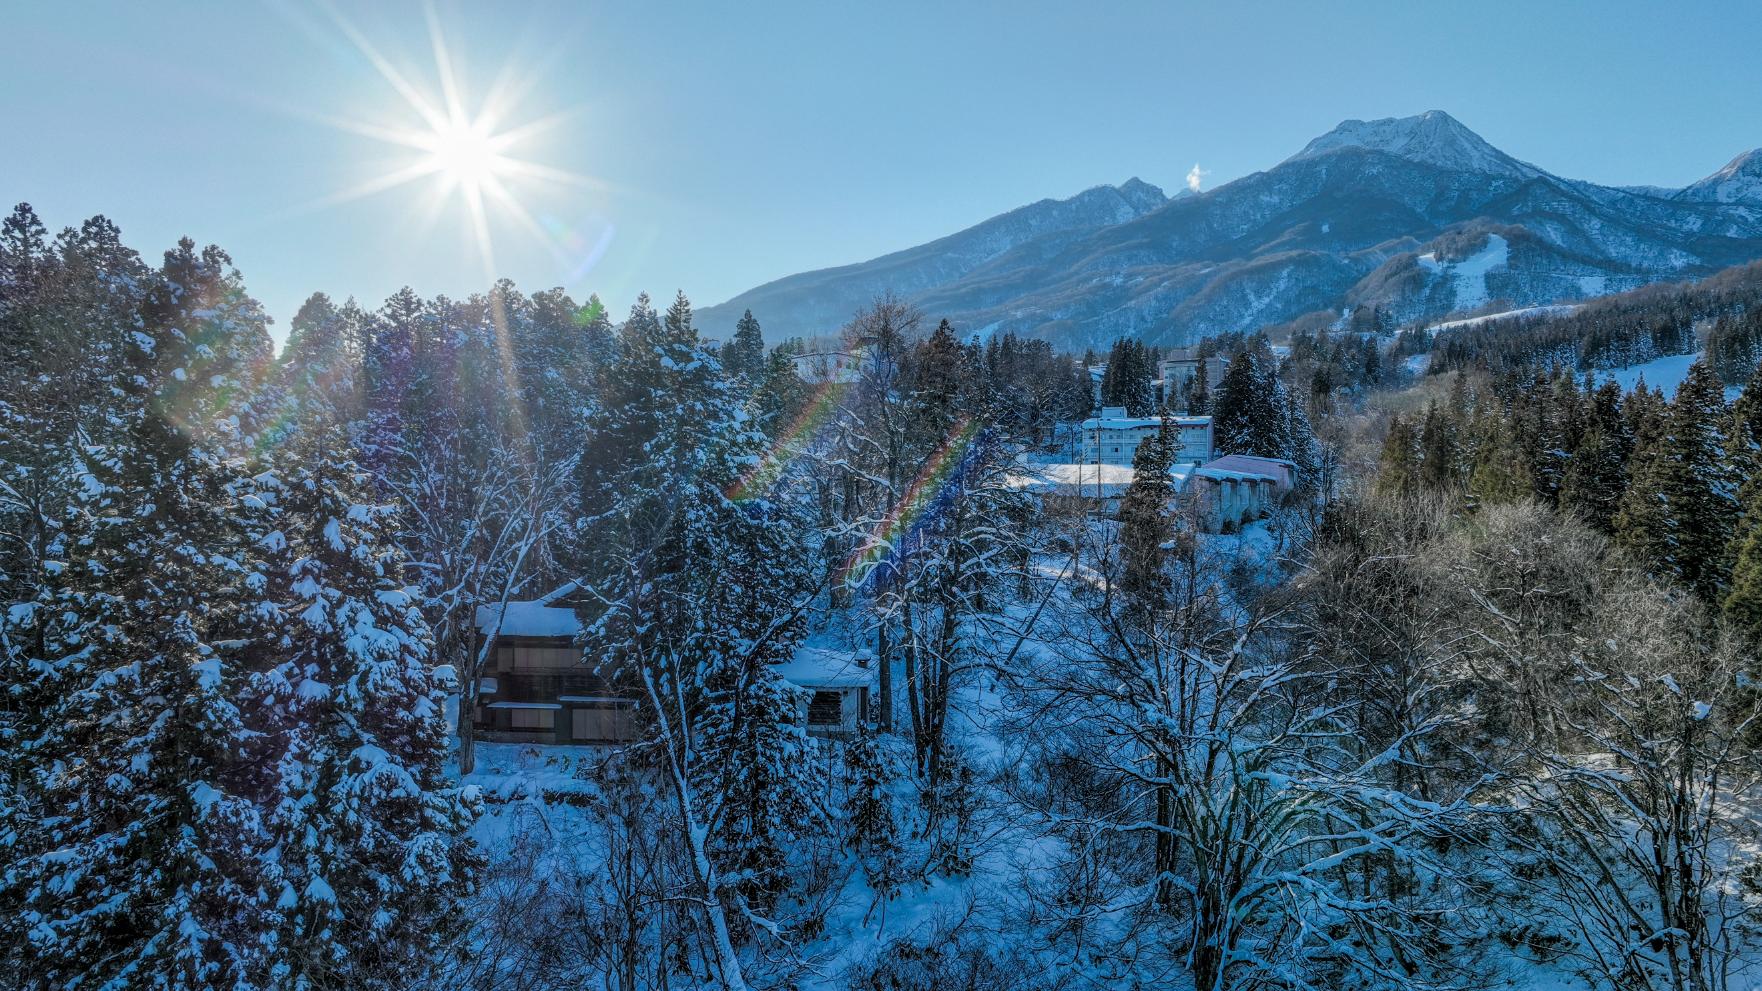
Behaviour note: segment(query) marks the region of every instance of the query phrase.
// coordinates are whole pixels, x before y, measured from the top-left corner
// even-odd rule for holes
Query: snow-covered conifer
[[[212,248],[198,256],[186,240],[168,259],[146,299],[119,378],[125,422],[114,443],[80,451],[82,490],[42,566],[40,592],[26,611],[36,620],[31,688],[42,709],[16,748],[18,793],[0,830],[4,942],[28,949],[31,963],[21,974],[32,986],[63,988],[85,981],[98,986],[193,988],[256,986],[264,977],[261,936],[269,907],[262,893],[279,875],[261,814],[264,776],[243,758],[252,733],[236,703],[251,657],[238,633],[248,625],[247,553],[228,499],[240,475],[212,446],[235,435],[228,415],[241,360],[259,352],[262,325],[233,319],[255,307],[227,305],[236,285],[223,254]]]
[[[274,763],[274,793],[266,808],[264,827],[274,836],[280,875],[270,890],[275,916],[271,954],[275,981],[291,989],[403,987],[462,922],[462,904],[474,885],[475,852],[464,832],[475,812],[472,795],[448,780],[444,769],[449,736],[444,702],[453,672],[434,658],[418,591],[408,586],[405,557],[390,540],[394,508],[376,504],[339,426],[314,424],[257,476],[250,502],[261,508],[254,520],[264,565],[256,580],[262,586],[264,667],[252,677],[247,696]]]

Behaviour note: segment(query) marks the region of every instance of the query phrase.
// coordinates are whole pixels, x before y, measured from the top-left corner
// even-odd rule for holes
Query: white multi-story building
[[[1080,461],[1087,464],[1131,465],[1139,443],[1156,433],[1163,422],[1160,417],[1127,417],[1123,407],[1107,407],[1100,410],[1099,415],[1082,421],[1079,425]],[[1175,461],[1185,463],[1205,463],[1213,459],[1212,417],[1173,416],[1168,419],[1176,429],[1179,446]]]

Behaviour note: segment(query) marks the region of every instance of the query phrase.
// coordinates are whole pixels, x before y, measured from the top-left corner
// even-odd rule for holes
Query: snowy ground
[[[968,914],[994,932],[1012,933],[1022,929],[1018,892],[1066,858],[1061,845],[1018,821],[1007,795],[989,794],[990,809],[974,840],[975,862],[970,876],[909,885],[891,900],[878,900],[859,869],[853,871],[826,919],[825,936],[800,950],[815,960],[818,977],[802,983],[803,989],[843,989],[849,969],[871,960],[893,939],[931,940],[951,920]],[[476,770],[464,780],[482,790],[487,812],[473,832],[493,858],[536,830],[556,845],[555,862],[589,863],[599,848],[590,817],[572,798],[594,794],[593,765],[609,754],[607,748],[478,742]],[[973,763],[982,783],[1008,767],[1017,750],[1001,727],[1008,722],[1009,693],[993,674],[979,671],[961,689],[949,730],[951,742]],[[1087,568],[1073,574],[1068,557],[1045,556],[1034,561],[1035,593],[989,619],[989,635],[1004,653],[1019,640],[1021,664],[1055,655],[1050,632],[1034,626],[1035,608],[1051,582],[1059,582],[1058,598],[1099,586],[1102,577]],[[1249,582],[1277,581],[1277,537],[1264,522],[1250,525],[1239,535],[1203,535],[1206,553],[1235,564]],[[896,809],[916,804],[914,786],[904,778],[895,784]],[[850,635],[836,623],[815,642],[838,640]],[[909,763],[908,744],[899,740],[901,762]]]
[[[965,917],[998,941],[997,953],[1017,967],[1073,967],[1069,960],[1041,958],[1049,944],[1030,921],[1025,890],[1054,891],[1071,851],[1037,825],[1033,815],[1003,790],[1023,746],[1009,728],[1022,697],[991,672],[979,670],[961,687],[950,727],[951,742],[971,763],[987,797],[972,843],[973,869],[968,876],[908,884],[894,899],[879,899],[853,861],[826,916],[824,935],[797,949],[815,964],[797,986],[815,991],[848,987],[849,976],[897,940],[931,945],[954,919]],[[465,779],[483,792],[488,810],[473,832],[493,857],[509,855],[521,840],[543,837],[546,871],[598,870],[603,846],[597,823],[579,800],[594,793],[593,768],[610,750],[588,747],[479,743],[477,770]],[[1034,592],[985,620],[998,659],[1020,641],[1012,670],[1021,671],[1070,662],[1081,655],[1060,639],[1061,625],[1049,619],[1073,596],[1089,596],[1104,582],[1094,571],[1072,572],[1068,556],[1043,555],[1033,561]],[[1280,581],[1280,536],[1269,522],[1259,522],[1235,536],[1205,535],[1202,552],[1232,566],[1242,582],[1263,586]],[[1520,949],[1485,960],[1484,987],[1528,991],[1566,991],[1587,986],[1566,973],[1564,962],[1542,964]],[[1123,987],[1133,963],[1099,952],[1074,987]],[[1615,374],[1676,387],[1690,355]],[[892,784],[896,810],[915,806],[915,787],[906,775]],[[1055,581],[1054,608],[1036,617],[1036,605]],[[836,622],[816,640],[833,640],[851,635]],[[896,739],[898,764],[909,765],[909,743]],[[924,856],[921,842],[907,840],[906,860]],[[1096,929],[1097,945],[1106,944],[1105,928]]]
[[[1580,304],[1551,304],[1520,308],[1447,321],[1430,325],[1425,329],[1435,332],[1474,326],[1494,321],[1533,316],[1561,315],[1577,310]]]

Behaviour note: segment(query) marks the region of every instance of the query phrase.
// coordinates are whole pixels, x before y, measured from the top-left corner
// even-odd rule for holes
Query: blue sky
[[[492,198],[484,209],[495,271],[529,290],[562,285],[581,298],[596,290],[620,313],[639,289],[663,299],[680,287],[702,305],[794,271],[850,262],[922,242],[1027,202],[1137,175],[1172,192],[1198,162],[1207,188],[1279,162],[1340,120],[1446,110],[1508,153],[1564,175],[1609,183],[1687,184],[1762,140],[1762,6],[1755,3],[1203,3],[451,3],[432,8],[469,112],[501,76],[527,85],[504,109],[502,129],[547,119],[553,125],[503,153],[576,178],[502,177],[532,225]],[[295,307],[315,289],[376,305],[401,285],[460,297],[488,283],[464,196],[439,197],[434,176],[350,200],[338,194],[423,160],[423,154],[337,124],[431,132],[364,52],[363,44],[433,105],[444,103],[426,9],[419,2],[324,6],[295,3],[39,3],[14,5],[7,13],[8,57],[0,62],[0,114],[10,135],[0,154],[0,197],[31,201],[52,228],[103,212],[151,259],[182,234],[226,247],[283,332]]]

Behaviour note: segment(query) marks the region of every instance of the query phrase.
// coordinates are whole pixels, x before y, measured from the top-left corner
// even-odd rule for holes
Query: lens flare
[[[842,398],[849,385],[844,380],[847,369],[861,368],[867,353],[861,348],[848,354],[839,356],[826,378],[814,391],[795,418],[778,436],[766,453],[724,493],[730,500],[739,501],[761,497],[780,480],[785,470],[834,420]]]
[[[861,545],[850,555],[834,581],[851,588],[881,588],[898,576],[904,565],[926,545],[927,537],[953,502],[961,484],[983,456],[984,441],[988,434],[979,423],[965,417],[958,421],[909,487]]]
[[[452,202],[461,207],[486,279],[497,277],[491,219],[508,223],[540,242],[560,260],[572,254],[578,260],[582,249],[560,244],[523,203],[516,189],[539,182],[604,191],[606,185],[581,175],[530,160],[518,153],[521,146],[544,134],[572,116],[566,113],[511,123],[515,98],[531,89],[534,83],[505,68],[481,99],[469,99],[432,3],[424,7],[439,93],[426,91],[389,60],[370,40],[335,8],[325,8],[334,25],[420,122],[418,126],[390,125],[346,118],[321,117],[333,126],[417,153],[415,158],[316,202],[313,206],[334,206],[427,180],[432,183],[424,227]],[[584,273],[605,249],[599,243],[587,262],[567,261],[564,266]]]

